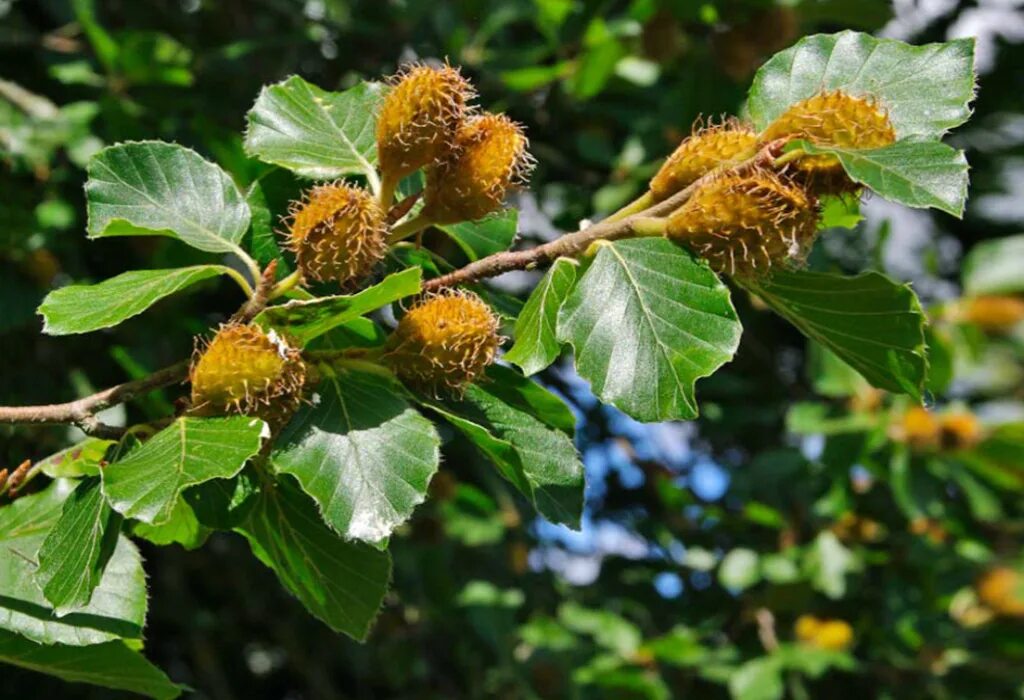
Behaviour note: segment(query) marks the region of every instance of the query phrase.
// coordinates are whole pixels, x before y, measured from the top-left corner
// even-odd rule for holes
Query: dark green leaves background
[[[686,294],[668,322],[630,315],[637,331],[668,338],[708,325],[716,340],[689,363],[670,354],[645,368],[624,363],[639,403],[616,392],[585,352],[576,358],[584,383],[563,363],[543,370],[606,311],[641,308],[639,289],[661,295],[671,283],[644,274],[632,282],[606,249],[587,267],[561,262],[509,335],[538,338],[507,357],[567,399],[571,408],[501,376],[452,407],[397,394],[388,402],[422,458],[392,483],[404,496],[379,532],[390,529],[393,563],[372,544],[344,542],[364,495],[332,492],[307,463],[289,462],[277,490],[259,497],[260,483],[225,460],[192,485],[172,480],[158,506],[126,495],[117,502],[155,521],[135,530],[152,590],[144,653],[178,680],[217,697],[344,696],[673,697],[763,697],[801,678],[811,697],[915,696],[1006,697],[1019,683],[970,658],[1018,667],[1012,625],[965,630],[950,620],[949,600],[989,558],[1013,553],[981,549],[1000,513],[1015,517],[1017,431],[1004,428],[973,453],[900,471],[874,449],[887,443],[885,426],[843,413],[849,389],[864,382],[829,363],[819,375],[802,333],[738,288],[730,296],[679,250],[639,250],[637,257],[668,256],[700,292],[701,308]],[[892,14],[887,2],[770,2],[589,4],[550,0],[480,3],[198,3],[15,3],[0,20],[4,75],[44,102],[0,100],[0,233],[5,363],[0,401],[13,404],[65,400],[187,357],[192,339],[236,309],[241,297],[218,269],[235,243],[264,257],[297,182],[246,153],[314,177],[365,176],[369,137],[337,139],[338,93],[392,71],[401,56],[449,57],[478,82],[484,104],[526,123],[540,165],[517,225],[526,246],[633,198],[698,114],[736,113],[759,63],[804,34],[848,28],[876,31]],[[879,344],[829,335],[811,279],[774,281],[758,296],[867,374],[880,362],[889,370],[872,380],[914,394],[931,383],[945,342],[969,401],[1012,394],[1020,384],[1013,341],[991,341],[974,331],[942,328],[923,350],[918,311],[902,284],[912,277],[927,307],[957,275],[954,248],[1020,231],[1014,221],[922,214],[934,234],[882,276],[854,276],[885,261],[886,235],[895,242],[868,205],[869,223],[852,233],[832,233],[811,259],[816,274],[843,274],[846,306]],[[106,525],[82,538],[74,558],[51,555],[70,546],[7,535],[20,577],[9,582],[10,616],[67,646],[66,624],[49,612],[103,593],[91,563],[108,556],[110,524],[120,516],[94,506],[105,482],[92,479],[70,494],[24,496],[45,517]],[[140,610],[104,610],[85,647],[35,646],[0,638],[0,661],[167,697],[176,691],[139,653]],[[121,140],[147,159],[154,175],[179,158],[202,185],[182,200],[194,249],[165,235],[114,239],[116,233],[170,231],[160,191],[141,207],[113,180],[95,194],[109,199],[86,211],[82,191],[88,155]],[[1001,167],[1020,145],[985,138],[1019,108],[1020,48],[1006,41],[976,106],[978,128],[957,130],[951,148],[968,148],[975,194],[1002,197]],[[969,85],[942,77],[966,60],[963,43],[921,50],[917,61],[881,61],[916,78],[894,86],[937,107],[896,112],[901,137],[934,136],[962,121]],[[851,174],[904,203],[959,213],[964,170],[956,152],[923,188],[911,152],[849,156]],[[54,332],[97,332],[58,340],[42,336],[34,309],[48,292],[66,283],[95,284],[130,271],[184,268],[189,274],[152,273],[151,293],[132,296],[104,288],[123,308],[93,319],[55,294],[46,314]],[[803,611],[855,621],[860,662],[792,647],[790,624]],[[425,244],[457,264],[508,245],[517,229],[500,216],[484,226],[429,232]],[[988,246],[965,267],[964,285],[972,293],[1015,292],[1012,246]],[[810,60],[777,59],[765,70],[778,78],[793,66],[840,65],[828,56],[890,58],[869,39],[809,39]],[[73,438],[62,429],[3,431],[0,467],[55,453]],[[580,470],[565,431],[578,419],[591,481],[582,539],[534,519],[533,504],[552,521],[576,523]],[[841,542],[826,528],[853,508],[884,521],[892,537],[874,548]],[[294,328],[323,348],[380,336],[373,323],[344,320],[332,329],[302,320]],[[90,690],[5,666],[4,684],[23,694],[89,698]],[[587,383],[639,418],[683,417],[694,411],[693,380],[727,363],[695,386],[702,418],[694,424],[644,427],[593,401]],[[956,534],[957,549],[908,536],[905,511],[930,513]],[[360,429],[320,427],[319,404],[294,440],[361,443]],[[858,463],[877,485],[903,473],[898,506],[881,486],[864,495],[849,484],[847,466]],[[169,415],[174,388],[128,406],[131,422]],[[295,147],[296,110],[315,115],[314,158]],[[767,656],[757,627],[761,608],[773,611],[780,650]],[[587,275],[616,278],[624,296],[585,298]],[[62,459],[46,473],[100,474],[88,455]],[[133,554],[118,539],[106,569],[139,575]],[[383,278],[377,302],[419,286],[410,276]],[[916,43],[942,41],[958,9],[914,37]],[[763,121],[773,82],[761,78],[750,116]],[[431,473],[438,440],[443,457],[426,501],[407,517]],[[800,90],[834,84],[815,68],[789,84]],[[579,311],[563,323],[549,300],[573,295]],[[211,527],[230,528],[193,552],[149,542],[201,543]],[[829,435],[821,454],[795,449],[805,436]],[[71,587],[46,586],[55,570],[79,572]],[[329,300],[324,318],[360,305],[347,297]],[[331,630],[361,636],[376,618],[369,645],[362,648]],[[27,599],[23,582],[43,583],[49,597]],[[193,149],[196,158],[149,143],[155,139]],[[526,435],[531,451],[510,448],[509,434]],[[237,238],[248,215],[260,240]],[[103,641],[111,624],[132,641]],[[605,340],[628,357],[626,335]],[[433,435],[412,411],[438,419]],[[863,314],[866,298],[877,301],[879,317]],[[309,585],[325,573],[333,584],[327,591]]]

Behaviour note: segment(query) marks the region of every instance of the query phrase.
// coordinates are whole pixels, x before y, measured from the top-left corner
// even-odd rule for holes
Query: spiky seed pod
[[[984,573],[976,583],[976,590],[979,600],[988,608],[997,614],[1005,617],[1024,618],[1024,577],[1017,571],[1006,566],[997,566]]]
[[[920,451],[934,449],[938,447],[940,439],[940,423],[932,413],[922,406],[912,406],[904,412],[898,424],[893,427],[893,438],[907,444],[915,450]]]
[[[424,193],[425,204],[421,215],[435,223],[442,224],[478,219],[501,208],[508,190],[526,181],[534,162],[527,150],[528,141],[520,125],[503,115],[486,113],[468,118],[458,129],[452,148],[441,160],[427,170],[427,181]]]
[[[271,423],[281,422],[298,407],[307,372],[299,350],[292,347],[273,331],[266,333],[256,325],[229,324],[222,326],[205,348],[198,348],[190,372],[192,411],[201,415],[220,415],[234,413],[259,416]]]
[[[479,378],[493,361],[501,341],[498,320],[486,303],[473,293],[462,291],[445,291],[424,299],[403,316],[387,343],[387,351],[383,358],[402,380],[433,392],[445,390],[459,392]]]
[[[683,189],[716,167],[732,161],[742,160],[753,156],[756,152],[758,137],[752,128],[736,120],[730,119],[721,124],[695,128],[691,136],[685,139],[669,157],[650,183],[650,190],[655,201],[661,201]]]
[[[954,411],[943,414],[939,419],[939,442],[942,450],[953,451],[962,450],[971,448],[981,441],[983,434],[982,425],[975,415],[967,411]]]
[[[361,188],[341,183],[315,186],[307,192],[303,201],[293,203],[287,235],[289,247],[295,254],[299,269],[304,278],[319,281],[334,281],[344,286],[364,278],[385,255],[387,250],[387,224],[384,209],[372,194]]]
[[[917,516],[910,521],[908,525],[909,531],[913,534],[924,537],[934,544],[937,545],[944,543],[948,537],[948,532],[939,520],[922,516]]]
[[[467,103],[476,96],[473,88],[457,69],[447,65],[436,67],[424,65],[413,65],[403,68],[391,81],[392,87],[382,103],[378,118],[376,132],[379,163],[384,177],[395,182],[417,170],[436,161],[448,147],[467,110]]]
[[[871,98],[854,96],[840,90],[822,92],[794,104],[771,124],[762,134],[762,141],[766,142],[787,136],[808,140],[813,144],[853,149],[871,149],[889,145],[896,141],[896,133],[887,113]],[[837,193],[859,189],[846,175],[837,158],[830,155],[807,155],[793,162],[790,167],[819,192]]]
[[[735,174],[718,177],[700,187],[687,202],[668,218],[666,233],[670,238],[687,246],[709,262],[714,269],[736,276],[752,276],[766,273],[776,265],[802,262],[814,241],[817,233],[818,207],[815,197],[797,184],[787,181],[770,171],[759,169],[747,174]]]
[[[847,511],[831,525],[830,530],[841,540],[851,542],[876,542],[883,538],[885,533],[884,527],[873,519]]]
[[[999,333],[1008,331],[1024,320],[1024,299],[1018,297],[1008,296],[990,295],[961,300],[954,313],[958,319],[977,325],[986,331],[993,333]]]
[[[796,621],[794,631],[797,640],[803,644],[824,650],[841,651],[848,649],[853,644],[853,629],[846,621],[835,619],[818,619],[809,615],[802,615]]]

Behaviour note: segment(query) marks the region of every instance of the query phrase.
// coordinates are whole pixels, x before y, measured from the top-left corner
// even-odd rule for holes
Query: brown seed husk
[[[854,96],[840,90],[822,92],[793,105],[767,128],[762,135],[762,141],[767,142],[787,136],[806,140],[816,145],[855,149],[870,149],[883,147],[895,143],[896,133],[886,111],[871,98]],[[807,155],[790,164],[795,176],[804,180],[807,185],[820,193],[839,193],[859,190],[860,186],[849,179],[836,157],[829,155]]]
[[[387,225],[384,210],[372,194],[361,188],[341,183],[314,186],[301,202],[293,203],[288,232],[289,247],[295,254],[299,269],[306,280],[334,281],[343,286],[360,281],[372,272],[373,268],[385,256],[387,249]]]
[[[452,148],[441,160],[427,170],[427,181],[424,193],[425,204],[422,215],[434,223],[443,224],[478,219],[500,209],[509,190],[525,182],[533,166],[533,160],[527,151],[528,141],[521,126],[503,115],[486,113],[469,118],[458,128]]]
[[[695,128],[691,136],[685,139],[669,157],[650,183],[650,190],[655,201],[661,201],[681,190],[715,168],[727,163],[752,157],[756,153],[758,137],[752,128],[736,120],[728,120],[721,124]]]
[[[689,200],[668,219],[666,232],[670,238],[685,245],[709,262],[713,269],[739,277],[766,274],[773,266],[801,264],[817,236],[818,208],[816,198],[803,188],[780,177],[771,171],[759,169],[747,174],[735,174],[718,177],[700,187]]]
[[[292,347],[274,332],[266,333],[256,325],[228,324],[221,327],[206,347],[197,349],[190,372],[192,412],[201,415],[224,415],[233,413],[257,416],[273,424],[283,423],[299,405],[308,373],[299,349]]]
[[[436,161],[449,146],[467,111],[467,104],[475,95],[473,88],[457,69],[447,65],[436,67],[421,65],[409,65],[391,80],[392,86],[380,109],[376,130],[379,162],[383,177],[396,181]]]
[[[458,393],[482,376],[488,366],[493,363],[502,339],[499,335],[499,321],[487,304],[471,292],[449,290],[427,297],[407,312],[400,321],[388,341],[384,360],[404,382],[436,393],[442,390]]]

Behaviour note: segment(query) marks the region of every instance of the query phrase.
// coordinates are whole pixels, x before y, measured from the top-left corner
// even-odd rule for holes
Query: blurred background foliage
[[[485,105],[526,123],[540,165],[529,189],[517,198],[522,246],[548,239],[630,201],[699,116],[736,112],[759,63],[804,34],[853,28],[920,43],[976,35],[981,86],[972,123],[953,136],[972,164],[972,198],[964,221],[871,200],[817,246],[813,266],[853,272],[873,266],[914,285],[933,317],[930,400],[926,410],[882,394],[753,301],[739,300],[747,332],[737,360],[701,385],[703,417],[694,423],[643,425],[598,402],[564,362],[540,378],[569,399],[579,415],[578,444],[588,468],[587,513],[579,534],[539,520],[471,448],[451,434],[431,498],[394,542],[395,586],[365,647],[335,635],[303,611],[231,534],[216,535],[197,551],[143,545],[153,589],[146,655],[202,697],[219,698],[808,698],[1024,698],[1024,586],[1017,574],[1024,515],[1024,318],[1022,239],[1005,239],[1024,224],[1024,8],[1015,0],[603,0],[0,0],[0,403],[19,404],[66,400],[177,360],[191,351],[192,337],[223,320],[239,301],[230,285],[207,282],[112,330],[66,339],[43,337],[34,309],[48,289],[102,279],[128,269],[188,264],[194,251],[166,238],[87,242],[84,236],[83,164],[103,145],[136,138],[176,141],[218,161],[244,186],[264,171],[241,152],[244,115],[262,86],[295,73],[332,91],[391,73],[405,60],[447,58],[474,79]],[[43,457],[77,439],[72,430],[1,427],[0,466]],[[0,675],[4,696],[106,697],[111,695],[7,668]],[[178,392],[168,391],[132,404],[133,420],[167,413]],[[524,271],[495,281],[505,293],[522,296],[537,277]],[[451,245],[428,235],[428,246]]]

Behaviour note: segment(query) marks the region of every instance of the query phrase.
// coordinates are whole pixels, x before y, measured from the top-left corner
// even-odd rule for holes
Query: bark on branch
[[[618,220],[599,222],[536,247],[523,250],[502,252],[488,256],[442,276],[426,281],[423,285],[423,290],[428,292],[481,280],[514,270],[530,269],[563,256],[574,256],[583,252],[596,240],[614,240],[633,235],[632,222],[639,218],[663,217],[673,212],[685,203],[700,186],[725,172],[736,173],[771,164],[781,151],[786,139],[768,143],[754,158],[719,171],[712,171],[672,196],[648,208]]]
[[[0,423],[15,424],[74,424],[88,434],[100,437],[118,437],[123,431],[119,428],[105,424],[98,420],[95,414],[109,407],[123,403],[151,391],[182,381],[187,375],[189,364],[186,360],[157,371],[143,378],[123,383],[67,403],[32,406],[0,407]]]

